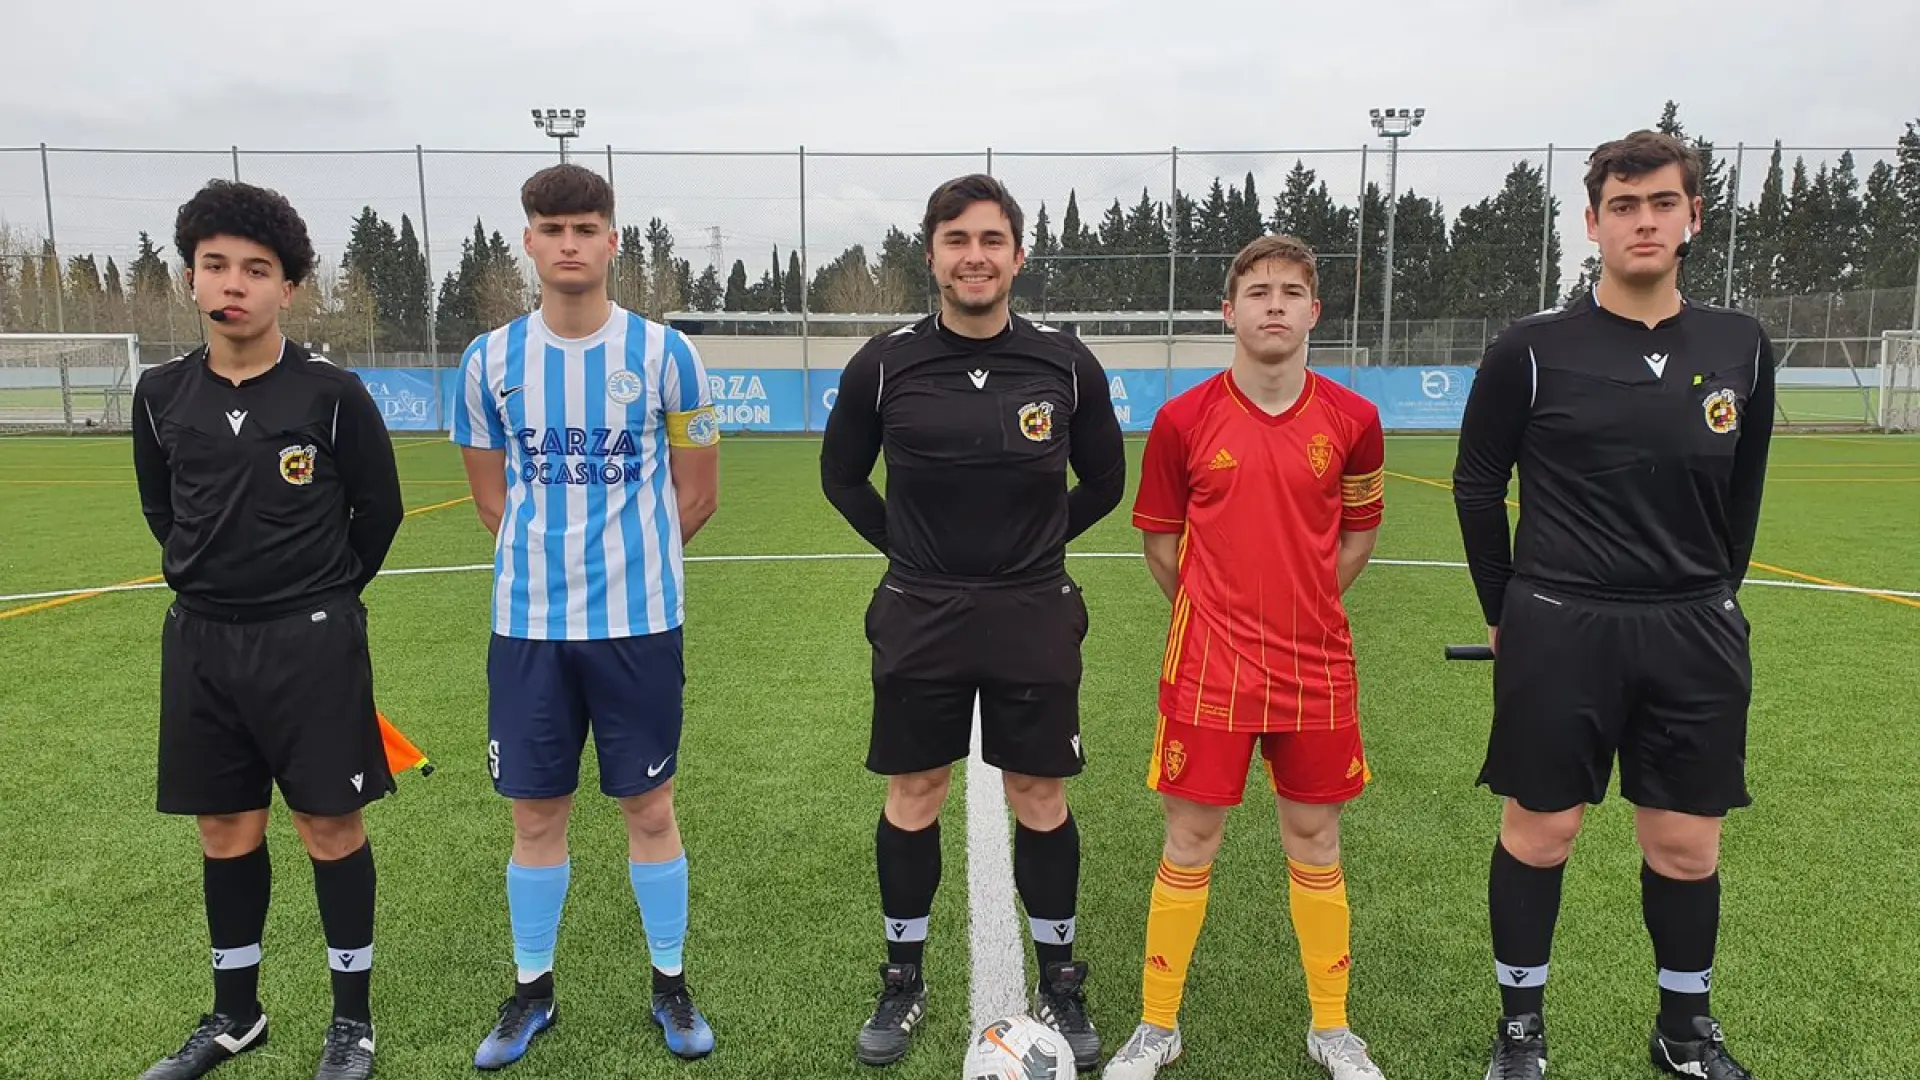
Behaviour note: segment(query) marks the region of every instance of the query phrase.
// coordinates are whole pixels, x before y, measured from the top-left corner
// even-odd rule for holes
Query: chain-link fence
[[[1595,274],[1585,223],[1585,147],[1434,148],[1393,142],[1387,147],[1256,151],[1168,149],[1109,154],[978,151],[922,154],[653,152],[574,146],[569,158],[613,178],[623,239],[612,290],[620,303],[654,317],[699,320],[713,333],[847,337],[884,325],[815,315],[920,313],[934,302],[919,232],[926,197],[939,182],[966,172],[992,172],[1022,203],[1028,261],[1014,288],[1018,308],[1042,317],[1075,319],[1080,333],[1138,336],[1218,335],[1222,285],[1233,251],[1267,230],[1299,234],[1317,250],[1323,313],[1313,341],[1383,366],[1472,364],[1505,322],[1576,296]],[[0,331],[138,334],[144,352],[167,354],[198,343],[201,331],[171,246],[175,208],[210,177],[235,177],[281,190],[304,215],[322,260],[285,321],[290,333],[358,366],[449,366],[474,333],[530,306],[537,294],[521,248],[520,184],[555,155],[416,148],[333,152],[103,150],[0,147]],[[1739,148],[1712,151],[1704,223],[1685,268],[1684,291],[1699,300],[1742,306],[1762,317],[1795,369],[1840,371],[1868,364],[1882,332],[1920,326],[1920,157],[1899,148]]]

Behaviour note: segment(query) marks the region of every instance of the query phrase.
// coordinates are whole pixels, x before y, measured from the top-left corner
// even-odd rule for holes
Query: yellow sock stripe
[[[1313,891],[1331,891],[1344,885],[1344,873],[1338,865],[1330,867],[1313,867],[1293,862],[1289,860],[1289,871],[1291,879],[1303,888]]]
[[[1186,891],[1193,891],[1207,888],[1210,884],[1211,864],[1197,868],[1183,867],[1171,863],[1163,859],[1157,872],[1157,881],[1171,889]]]

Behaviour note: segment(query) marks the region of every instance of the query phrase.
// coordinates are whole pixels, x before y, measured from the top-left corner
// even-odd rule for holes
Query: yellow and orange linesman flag
[[[389,770],[396,776],[407,770],[416,769],[424,776],[431,775],[434,767],[424,754],[402,733],[396,728],[382,712],[376,710]]]

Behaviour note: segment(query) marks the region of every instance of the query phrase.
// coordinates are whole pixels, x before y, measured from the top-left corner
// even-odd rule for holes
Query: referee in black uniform
[[[1083,342],[1011,314],[1009,290],[1024,260],[1021,208],[998,181],[973,174],[943,184],[929,198],[922,233],[940,298],[939,313],[870,340],[847,364],[825,432],[821,464],[825,495],[862,537],[889,558],[865,619],[873,654],[874,702],[868,768],[890,778],[876,839],[879,883],[888,951],[877,1008],[858,1036],[858,1059],[877,1066],[902,1058],[926,1005],[921,959],[941,867],[939,821],[953,763],[969,756],[977,692],[983,759],[1004,771],[1006,795],[1017,819],[1013,856],[1016,887],[1028,915],[1041,975],[1033,1011],[1067,1038],[1083,1071],[1096,1065],[1100,1044],[1082,993],[1087,965],[1072,958],[1080,840],[1065,798],[1065,779],[1082,769],[1078,698],[1088,611],[1065,567],[1065,545],[1119,505],[1125,484],[1124,444],[1102,367]],[[885,451],[888,495],[883,499],[869,480],[875,460]],[[1079,482],[1068,490],[1069,465]]]
[[[1492,942],[1504,1013],[1487,1075],[1492,1080],[1540,1080],[1547,1062],[1542,1003],[1563,872],[1586,805],[1603,800],[1618,755],[1623,796],[1636,807],[1644,914],[1658,972],[1660,1010],[1650,1041],[1651,1062],[1666,1073],[1716,1080],[1749,1080],[1707,1009],[1720,902],[1717,865],[1723,816],[1750,803],[1744,775],[1751,679],[1749,625],[1735,596],[1749,565],[1759,513],[1774,409],[1774,358],[1769,338],[1752,316],[1686,300],[1677,289],[1678,267],[1699,221],[1701,160],[1680,140],[1643,130],[1595,150],[1586,179],[1588,232],[1600,249],[1604,270],[1594,294],[1512,324],[1487,349],[1466,407],[1454,476],[1455,501],[1471,573],[1495,649],[1493,725],[1481,781],[1507,800],[1488,886]],[[1510,551],[1505,496],[1516,463],[1520,479],[1520,520]]]
[[[196,304],[206,315],[207,345],[145,373],[134,388],[133,454],[142,511],[163,552],[163,576],[176,595],[162,625],[158,810],[196,816],[204,854],[203,881],[213,960],[214,1004],[180,1050],[150,1068],[143,1080],[189,1080],[267,1041],[267,1020],[256,993],[271,879],[265,836],[272,786],[277,782],[312,862],[335,1004],[315,1080],[360,1080],[371,1074],[375,1044],[368,993],[374,924],[375,869],[360,810],[392,789],[374,704],[362,587],[377,573],[404,516],[392,445],[373,398],[354,375],[284,339],[277,320],[315,260],[305,224],[280,194],[240,183],[213,181],[179,209],[175,239]]]

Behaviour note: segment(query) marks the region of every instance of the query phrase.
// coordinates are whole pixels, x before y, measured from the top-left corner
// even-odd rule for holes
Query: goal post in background
[[[1882,338],[1879,427],[1888,432],[1920,432],[1920,331],[1887,331]]]
[[[0,333],[0,434],[43,433],[77,433],[128,430],[134,382],[140,370],[137,334],[36,334]]]

